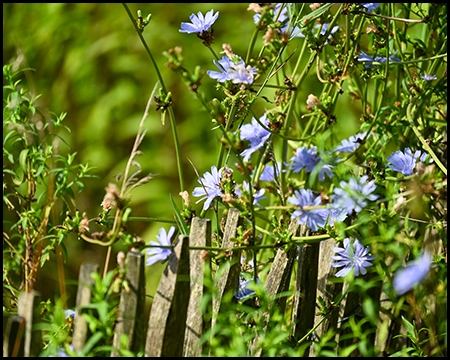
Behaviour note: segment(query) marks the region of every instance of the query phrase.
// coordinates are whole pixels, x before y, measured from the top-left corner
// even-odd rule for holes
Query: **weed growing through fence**
[[[232,240],[246,260],[241,269],[241,287],[225,293],[213,326],[200,335],[203,356],[399,355],[408,356],[446,356],[447,334],[447,221],[446,107],[447,103],[446,35],[447,5],[427,4],[302,4],[249,4],[247,16],[253,27],[246,53],[241,47],[242,39],[230,39],[225,32],[214,31],[214,27],[227,22],[227,13],[222,11],[192,14],[190,23],[182,22],[172,30],[184,36],[197,33],[199,48],[206,46],[211,59],[191,70],[184,64],[182,43],[171,49],[151,49],[152,14],[133,13],[125,3],[123,15],[128,16],[157,76],[157,83],[147,104],[127,166],[115,183],[104,184],[106,193],[98,216],[76,206],[75,192],[83,189],[82,180],[92,171],[88,166],[75,164],[75,154],[60,156],[57,145],[65,114],[46,119],[34,105],[35,101],[21,86],[10,65],[4,66],[4,156],[3,208],[14,212],[16,219],[4,229],[4,298],[10,301],[4,312],[13,312],[19,291],[32,289],[40,267],[44,266],[51,252],[58,252],[59,272],[70,246],[66,241],[68,233],[75,233],[79,239],[108,249],[103,275],[94,275],[93,302],[82,309],[92,334],[80,354],[104,356],[114,350],[112,344],[117,308],[117,291],[125,285],[123,267],[107,272],[113,244],[119,243],[151,255],[146,262],[150,266],[170,255],[175,226],[160,232],[159,243],[145,241],[129,231],[131,190],[150,182],[152,174],[140,178],[141,166],[136,158],[146,133],[144,123],[152,102],[161,113],[162,126],[168,114],[175,151],[180,199],[170,197],[178,232],[188,236],[193,216],[210,217],[215,221],[212,246],[191,249],[191,253],[202,251],[202,259],[212,259],[212,276],[201,304],[206,320],[213,318],[208,308],[216,295],[221,265],[233,255],[233,250],[221,248],[225,232],[224,219],[233,207],[239,210],[241,221]],[[204,166],[190,161],[199,185],[186,186],[183,164],[190,154],[182,154],[173,107],[181,106],[165,84],[164,77],[153,55],[153,51],[165,55],[167,68],[177,73],[189,92],[212,118],[209,127],[217,140],[217,161]],[[64,296],[54,304],[44,303],[44,355],[57,355],[60,350],[72,355],[70,322],[63,318]],[[269,273],[280,250],[297,265],[286,277],[288,286],[274,296],[269,293]],[[295,314],[308,294],[297,292],[327,265],[328,269],[310,291],[322,288],[322,295],[316,294],[310,313]],[[307,229],[299,236],[288,230],[292,221]],[[319,268],[310,279],[299,272]],[[189,196],[201,197],[193,206]],[[102,230],[93,232],[94,221]],[[121,348],[123,356],[133,354]],[[301,271],[301,263],[309,265]]]

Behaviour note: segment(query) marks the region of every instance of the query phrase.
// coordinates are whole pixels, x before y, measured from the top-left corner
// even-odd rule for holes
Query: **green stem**
[[[146,51],[150,58],[154,68],[156,72],[162,88],[165,94],[167,94],[167,89],[164,82],[163,78],[160,72],[157,64],[142,34],[142,31],[138,27],[136,22],[133,16],[126,3],[122,3],[127,13],[130,18],[137,33]],[[178,171],[179,177],[181,193],[184,189],[183,172],[181,162],[180,150],[176,128],[175,118],[172,107],[169,105],[168,111],[173,135],[176,154]]]
[[[421,143],[425,150],[429,153],[443,173],[447,176],[447,170],[445,167],[428,144],[414,123],[411,113],[413,103],[410,103],[407,108],[407,118],[409,122],[411,127]]]

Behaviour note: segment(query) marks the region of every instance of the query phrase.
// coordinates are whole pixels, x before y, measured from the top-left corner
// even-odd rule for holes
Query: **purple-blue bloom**
[[[265,143],[270,137],[271,133],[262,127],[255,118],[252,118],[252,124],[246,124],[241,127],[240,132],[240,136],[241,140],[246,140],[250,141],[250,148],[243,151],[240,155],[244,157],[244,162],[248,162],[252,153],[262,148]],[[267,127],[269,122],[268,118],[266,113],[258,120]]]
[[[192,23],[186,23],[182,22],[180,32],[191,33],[200,33],[209,29],[218,18],[219,12],[214,13],[214,10],[210,10],[212,11],[207,12],[205,17],[200,11],[197,15],[193,14],[189,17]]]
[[[367,200],[373,201],[379,198],[379,195],[375,194],[370,194],[376,189],[375,180],[366,183],[369,176],[365,175],[358,179],[350,179],[348,183],[344,181],[340,181],[340,188],[335,188],[332,196],[333,202],[333,207],[337,209],[345,208],[350,216],[353,212],[354,209],[357,213],[367,206]]]
[[[421,150],[417,150],[413,155],[410,148],[405,148],[404,152],[400,151],[400,150],[391,154],[386,160],[392,164],[385,164],[390,168],[395,171],[400,172],[405,176],[412,175],[418,159],[423,162],[426,158],[428,154],[424,152],[421,156]],[[429,161],[431,162],[434,160],[432,159]]]
[[[377,9],[379,5],[379,3],[360,3],[360,5],[361,5],[369,11],[371,12]]]
[[[396,294],[400,296],[404,294],[410,290],[416,285],[422,282],[430,271],[431,267],[432,258],[430,253],[426,252],[419,257],[420,258],[408,263],[406,267],[396,272],[394,276],[393,283],[394,290]]]
[[[317,147],[315,146],[309,149],[304,146],[297,148],[295,156],[290,159],[291,163],[286,163],[287,167],[288,166],[292,168],[284,170],[287,171],[291,170],[295,172],[300,172],[304,167],[308,173],[314,170],[316,166],[321,165],[318,175],[319,181],[324,181],[325,177],[325,173],[331,179],[334,175],[331,169],[335,166],[325,163],[317,153]]]
[[[345,209],[329,209],[329,214],[328,223],[330,226],[334,226],[335,223],[342,222],[347,218],[348,214],[347,210]]]
[[[267,197],[263,196],[265,192],[265,189],[261,189],[253,193],[253,205],[257,205],[260,206],[259,201],[264,199]],[[249,193],[249,184],[245,181],[243,181],[242,187],[247,194]],[[237,196],[240,197],[244,194],[242,192],[239,185],[235,190]],[[253,190],[255,189],[253,188],[252,188]]]
[[[217,62],[213,60],[214,64],[219,68],[220,72],[208,70],[207,73],[211,78],[216,79],[220,82],[224,82],[230,80],[235,84],[241,83],[246,84],[252,84],[254,80],[254,76],[256,75],[257,68],[253,68],[250,66],[245,67],[245,63],[241,58],[237,56],[234,60],[230,60],[227,56],[223,56],[222,59]]]
[[[280,173],[280,164],[281,163],[277,162],[275,170],[273,165],[266,164],[259,178],[260,181],[266,181],[270,182],[275,180],[278,176]],[[253,173],[252,171],[252,175],[253,177]]]
[[[342,140],[340,145],[337,146],[334,150],[335,152],[339,151],[340,152],[353,152],[360,145],[359,140],[363,140],[367,133],[368,132],[363,132],[350,137],[347,141],[347,139]]]
[[[298,223],[302,224],[306,222],[307,227],[313,231],[317,231],[319,227],[324,227],[326,223],[329,214],[329,210],[325,208],[313,209],[303,209],[303,207],[317,206],[321,206],[321,197],[320,195],[313,199],[313,192],[308,189],[300,189],[300,192],[295,190],[295,196],[289,197],[288,202],[301,208],[293,212],[291,219],[299,218]]]
[[[171,252],[171,248],[165,248],[153,247],[146,250],[146,254],[151,256],[147,258],[146,263],[147,266],[150,266],[154,264],[158,261],[161,261],[165,259],[169,256]],[[171,246],[171,239],[175,232],[175,227],[172,225],[167,234],[165,229],[161,228],[158,235],[156,236],[159,242],[154,241],[150,241],[149,245],[153,245],[155,246],[159,245],[166,246]]]
[[[246,298],[256,293],[254,291],[248,288],[248,286],[252,281],[254,284],[253,279],[250,279],[246,280],[241,278],[239,280],[239,288],[237,292],[235,292],[235,298],[239,300],[242,300]],[[257,282],[259,285],[260,280],[258,277]]]
[[[282,3],[277,3],[274,8],[274,12],[273,21],[276,22],[274,21],[281,23],[281,27],[280,30],[281,34],[285,34],[288,29],[289,23],[287,8],[286,6],[280,7],[284,4]],[[292,36],[290,37],[304,37],[304,36],[300,31],[300,29],[297,25],[291,32]],[[258,13],[253,16],[254,20],[254,23],[257,24],[261,18],[261,14]]]
[[[363,52],[362,51],[359,55],[357,60],[363,62],[372,62],[385,63],[386,61],[386,57],[377,57],[373,58]],[[399,51],[397,50],[390,56],[389,57],[389,62],[399,62],[402,60],[392,57]],[[365,65],[366,68],[374,68],[375,66],[376,65],[372,65],[368,64],[370,65]]]
[[[354,249],[350,244],[349,238],[344,238],[344,248],[336,247],[332,250],[340,255],[335,256],[331,256],[331,260],[336,260],[339,262],[332,263],[331,266],[336,267],[340,267],[344,266],[344,268],[337,272],[335,276],[338,277],[344,277],[354,268],[354,275],[358,276],[360,272],[363,276],[368,272],[365,268],[372,265],[369,261],[374,259],[377,255],[367,255],[370,251],[369,247],[365,248],[359,241],[359,240],[355,238]]]
[[[305,167],[307,172],[311,172],[314,168],[318,162],[316,155],[317,147],[315,146],[309,149],[305,146],[296,149],[295,156],[290,159],[291,163],[285,164],[290,167],[294,172],[300,172]]]
[[[65,314],[65,319],[67,319],[71,316],[72,316],[74,320],[75,318],[76,313],[75,311],[71,309],[66,309],[68,310],[63,310],[63,311]]]
[[[200,187],[196,187],[193,192],[194,197],[204,196],[196,202],[197,203],[206,199],[203,210],[207,210],[211,203],[214,198],[223,194],[220,188],[222,173],[223,168],[218,171],[216,166],[211,166],[211,173],[207,172],[202,175],[205,176],[197,181],[203,186]]]
[[[435,75],[426,74],[419,77],[426,81],[428,81],[437,80],[437,76]]]

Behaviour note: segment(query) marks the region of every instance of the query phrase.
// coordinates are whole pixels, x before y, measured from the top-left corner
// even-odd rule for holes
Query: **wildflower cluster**
[[[364,145],[376,146],[382,139],[373,127],[363,125],[358,133],[347,138],[324,146],[323,138],[317,138],[317,146],[310,140],[301,142],[295,149],[292,157],[278,160],[273,146],[278,140],[278,134],[286,124],[284,119],[275,125],[277,111],[266,110],[260,117],[252,116],[249,123],[245,123],[248,108],[253,104],[257,90],[253,87],[257,78],[271,77],[266,73],[268,66],[249,56],[249,65],[239,56],[234,54],[230,44],[223,44],[225,56],[212,60],[220,71],[206,70],[209,78],[217,81],[216,89],[222,90],[226,96],[221,105],[224,110],[231,104],[227,122],[217,121],[224,135],[223,149],[235,154],[237,161],[236,168],[245,178],[238,183],[234,178],[233,171],[227,167],[223,167],[222,158],[197,180],[201,184],[192,191],[192,196],[201,198],[196,203],[203,202],[203,214],[214,204],[225,204],[247,209],[255,207],[263,209],[275,192],[282,202],[291,205],[290,219],[316,233],[340,228],[344,222],[358,224],[358,215],[368,209],[374,211],[378,205],[377,201],[384,196],[385,186],[379,174],[384,174],[388,168],[406,175],[414,175],[417,159],[423,162],[429,157],[427,153],[417,149],[413,154],[410,148],[392,153],[383,165],[378,162],[376,170],[385,167],[376,173],[356,174],[352,167],[360,165],[361,156],[369,147]],[[313,25],[296,21],[291,8],[282,4],[268,5],[251,4],[247,10],[255,12],[253,20],[258,30],[265,30],[263,45],[275,55],[282,44],[304,38],[312,50],[327,46],[338,46],[335,40],[342,36],[341,27],[335,22],[320,21]],[[337,273],[336,277],[344,277],[353,269],[354,276],[365,275],[377,255],[368,255],[371,250],[355,238],[352,246],[349,237],[343,239],[344,248],[334,247],[337,256],[330,255],[330,259],[338,261],[331,266],[344,268]],[[203,34],[212,31],[212,26],[219,15],[212,10],[204,16],[200,13],[191,15],[192,24],[182,23],[180,32]],[[388,58],[381,55],[368,56],[364,50],[358,53],[354,63],[355,69],[361,62],[366,70],[387,62],[402,62],[396,57],[397,49]],[[329,117],[328,106],[330,99],[310,94],[306,100],[311,116],[321,114]],[[244,300],[251,292],[246,287],[250,279],[242,278],[236,297]],[[403,288],[411,288],[401,277],[397,277],[393,285],[397,294],[403,293],[399,284],[405,284]],[[367,12],[377,11],[379,4],[363,3],[357,9]],[[241,120],[239,128],[231,134],[229,121]],[[434,75],[422,75],[421,79],[428,81],[436,79]],[[229,84],[244,85],[229,93]],[[352,156],[356,156],[356,165],[351,165],[348,161]],[[399,211],[396,204],[393,211]],[[418,276],[420,282],[424,276]],[[288,183],[289,189],[283,188]]]

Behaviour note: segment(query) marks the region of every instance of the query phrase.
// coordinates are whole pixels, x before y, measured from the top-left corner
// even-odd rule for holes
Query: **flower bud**
[[[315,95],[310,94],[308,97],[307,102],[306,100],[307,105],[308,105],[312,107],[320,107],[322,104],[319,100]]]

